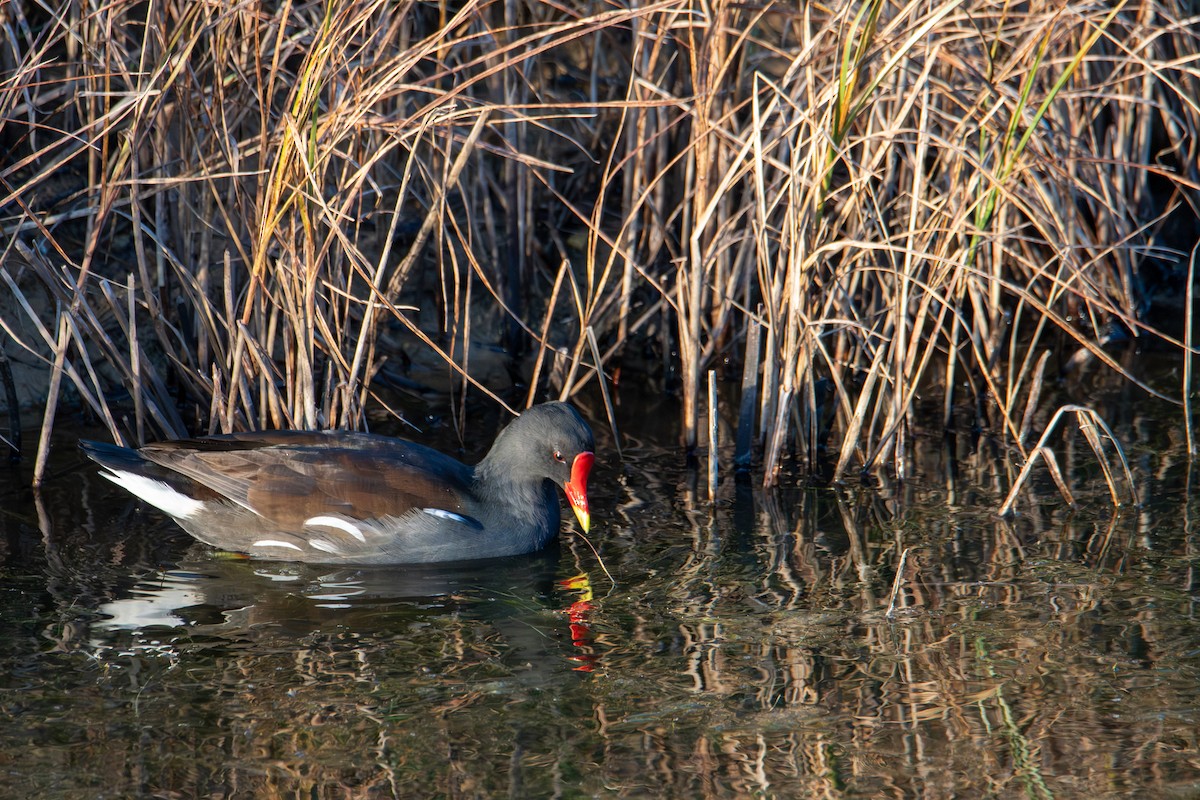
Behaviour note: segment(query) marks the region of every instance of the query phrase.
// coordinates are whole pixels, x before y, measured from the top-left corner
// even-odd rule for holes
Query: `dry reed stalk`
[[[1114,506],[1123,506],[1117,480],[1110,465],[1104,440],[1109,442],[1120,463],[1125,484],[1131,503],[1138,503],[1135,484],[1122,448],[1110,428],[1093,409],[1076,405],[1064,405],[1055,412],[1021,469],[998,512],[1002,517],[1012,513],[1020,491],[1028,480],[1034,465],[1039,458],[1045,461],[1056,483],[1068,504],[1073,505],[1074,501],[1051,450],[1046,443],[1064,416],[1069,413],[1075,414],[1077,428],[1084,436],[1102,470]],[[1097,427],[1104,433],[1104,439],[1097,432]]]
[[[758,404],[760,343],[762,326],[756,320],[750,319],[748,325],[743,361],[743,370],[740,388],[741,394],[738,417],[735,454],[735,467],[738,472],[749,472],[753,458],[754,422],[755,408]]]
[[[718,437],[719,421],[716,373],[710,369],[707,374],[707,400],[708,420],[707,431],[708,457],[707,480],[708,500],[711,505],[716,502],[719,466]]]
[[[614,408],[608,387],[608,382],[603,372],[602,365],[603,363],[593,327],[588,326],[587,335],[596,371],[597,380],[599,384],[608,420],[613,437],[613,441],[619,462],[624,460]]]
[[[55,370],[41,438],[47,440],[63,375],[117,424],[102,390],[113,375],[133,393],[129,438],[173,435],[184,426],[176,406],[212,409],[209,427],[363,425],[385,350],[379,332],[391,323],[475,390],[473,342],[501,335],[514,352],[533,346],[535,379],[547,348],[565,348],[571,361],[560,394],[587,390],[591,372],[578,373],[589,349],[598,374],[636,347],[675,338],[658,356],[682,375],[684,442],[696,445],[702,374],[727,355],[746,325],[764,325],[758,404],[765,484],[779,479],[784,451],[802,453],[813,470],[831,426],[838,478],[853,470],[907,475],[920,397],[938,397],[944,424],[965,413],[1023,449],[1046,385],[1047,349],[1060,334],[1087,361],[1163,398],[1104,349],[1109,324],[1191,353],[1190,331],[1179,342],[1146,320],[1139,271],[1143,259],[1178,260],[1179,240],[1163,240],[1200,191],[1200,38],[1183,3],[993,7],[972,2],[750,7],[665,0],[636,8],[468,3],[440,16],[378,0],[302,1],[267,10],[169,1],[148,6],[123,0],[92,8],[63,1],[35,7],[6,6],[25,20],[3,31],[17,62],[0,76],[0,114],[13,158],[0,168],[0,227],[68,271],[33,270],[59,301],[58,318],[27,341]],[[434,305],[438,332],[408,309]],[[557,294],[570,278],[572,308],[557,309]],[[8,313],[33,313],[14,296]]]
[[[8,436],[0,438],[9,451],[9,462],[19,461],[22,455],[22,437],[20,408],[18,400],[17,390],[9,359],[1,341],[0,344],[0,382],[4,387],[6,403],[6,413],[8,421]]]
[[[905,571],[908,558],[911,548],[906,547],[902,552],[898,565],[897,564],[885,617],[889,620],[895,619],[897,608],[897,601],[906,576]]]
[[[526,399],[526,408],[532,406],[539,389],[539,380],[545,355],[550,349],[549,340],[550,328],[563,280],[569,269],[569,262],[564,259],[560,264],[549,298],[542,325],[531,375],[529,390]]]
[[[1192,416],[1192,384],[1195,354],[1194,341],[1194,281],[1197,259],[1200,255],[1200,241],[1192,250],[1188,263],[1187,278],[1187,288],[1185,294],[1184,341],[1184,356],[1181,393],[1183,400],[1183,410],[1186,438],[1189,454],[1194,457],[1199,452],[1194,429],[1195,423]]]

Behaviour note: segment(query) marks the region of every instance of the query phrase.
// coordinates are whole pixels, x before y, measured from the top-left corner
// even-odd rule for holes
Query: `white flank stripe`
[[[333,554],[340,554],[341,550],[331,543],[316,539],[310,539],[308,543],[312,548]]]
[[[299,551],[303,549],[292,543],[276,540],[265,539],[254,542],[250,547],[275,547],[288,548]]]
[[[473,525],[473,521],[463,516],[456,513],[441,509],[433,508],[423,508],[421,511],[432,516],[457,522],[462,524]]]
[[[203,507],[203,503],[180,493],[164,482],[126,471],[113,470],[109,472],[100,472],[102,476],[120,486],[142,500],[158,508],[175,519],[188,519]]]
[[[345,531],[358,540],[365,543],[365,537],[357,527],[349,522],[339,518],[331,516],[316,516],[305,520],[304,526],[318,526],[329,527]]]

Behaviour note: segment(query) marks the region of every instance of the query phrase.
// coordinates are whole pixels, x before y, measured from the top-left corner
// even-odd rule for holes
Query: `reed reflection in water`
[[[922,457],[958,464],[942,483],[763,491],[728,478],[714,507],[705,503],[695,475],[631,431],[624,465],[601,464],[592,488],[605,519],[592,536],[615,586],[582,540],[567,534],[553,550],[526,559],[415,570],[362,570],[254,562],[218,557],[86,470],[49,483],[34,503],[5,503],[0,666],[5,677],[0,745],[6,783],[28,796],[559,796],[1100,796],[1188,793],[1197,785],[1200,639],[1195,623],[1196,561],[1187,462],[1168,450],[1137,449],[1144,508],[1112,515],[1085,462],[1063,459],[1086,506],[1072,513],[1052,493],[1035,494],[1013,524],[993,516],[1006,488],[985,450],[929,440]]]

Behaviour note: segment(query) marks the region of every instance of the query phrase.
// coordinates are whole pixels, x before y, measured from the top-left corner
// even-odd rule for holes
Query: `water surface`
[[[626,463],[605,446],[591,484],[596,554],[574,534],[544,554],[487,563],[415,569],[348,569],[246,561],[216,555],[85,467],[65,432],[52,477],[37,497],[22,489],[24,465],[0,484],[0,783],[12,797],[1040,797],[1192,797],[1200,795],[1200,635],[1192,470],[1164,428],[1131,412],[1123,422],[1144,505],[1113,513],[1087,449],[1063,444],[1062,462],[1082,505],[1072,512],[1041,477],[1013,523],[993,517],[1013,477],[985,441],[917,437],[918,480],[873,486],[759,488],[724,478],[719,504],[710,508],[670,440],[646,438],[669,428],[652,411],[625,409]]]

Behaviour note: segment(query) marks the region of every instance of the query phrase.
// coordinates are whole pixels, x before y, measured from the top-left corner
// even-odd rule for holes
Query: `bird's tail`
[[[187,519],[196,513],[203,504],[197,494],[213,494],[192,480],[170,469],[145,458],[136,450],[111,444],[81,439],[79,446],[86,455],[104,468],[100,474],[146,502],[157,507],[178,520]]]
[[[89,440],[79,440],[79,446],[84,454],[97,463],[111,470],[118,470],[140,472],[152,465],[135,450],[113,444]]]

